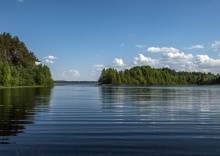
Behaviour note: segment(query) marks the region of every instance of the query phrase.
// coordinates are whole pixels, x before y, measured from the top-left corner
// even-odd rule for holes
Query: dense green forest
[[[29,51],[25,45],[24,42],[20,41],[18,37],[17,36],[13,37],[8,33],[2,33],[4,34],[0,34],[0,86],[33,86],[37,85],[44,86],[53,86],[53,81],[51,77],[50,69],[46,66],[41,64],[37,65],[36,62],[40,62],[39,61],[36,57],[33,52]]]
[[[117,71],[116,69],[110,68],[107,69],[103,69],[98,81],[101,85],[105,84],[114,85],[203,85],[216,84],[220,84],[220,76],[211,73],[193,72],[187,72],[183,71],[181,72],[177,72],[168,68],[164,68],[156,69],[149,66],[139,66],[128,69],[127,69],[123,71]]]

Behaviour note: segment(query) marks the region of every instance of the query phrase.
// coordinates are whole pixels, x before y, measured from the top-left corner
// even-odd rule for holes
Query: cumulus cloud
[[[190,72],[195,71],[208,72],[219,73],[220,61],[220,59],[215,59],[211,58],[207,55],[198,55],[194,57],[192,54],[176,53],[163,53],[163,58],[157,59],[151,59],[150,57],[146,57],[142,54],[139,54],[139,56],[134,58],[134,59],[133,65],[137,66],[140,65],[149,65],[153,67],[157,67],[161,68],[164,67],[168,67],[177,71],[188,71]]]
[[[57,57],[49,55],[50,56],[43,57],[44,60],[45,58],[45,63],[52,64],[55,62],[53,60],[57,59]]]
[[[121,67],[125,65],[122,59],[115,58],[113,61],[113,63],[116,65],[114,66],[118,66]]]
[[[147,59],[147,57],[145,60],[144,56],[139,54],[140,61],[141,60],[142,60],[141,62],[151,61],[151,63],[149,65],[155,66],[160,68],[165,67],[169,67],[178,71],[188,71],[194,69],[194,66],[192,62],[193,62],[194,58],[192,54],[186,54],[182,52],[179,52],[179,50],[175,48],[171,47],[170,48],[164,47],[160,48],[156,47],[151,47],[146,51],[150,52],[161,53],[161,58],[155,60],[150,58]],[[137,66],[138,62],[136,61],[134,61],[134,65],[136,63]]]
[[[45,62],[51,64],[55,63],[51,60],[47,59],[46,59]]]
[[[69,73],[74,77],[79,77],[81,75],[79,71],[75,70],[69,70]]]
[[[69,69],[71,70],[66,70],[62,71],[62,74],[58,76],[62,78],[61,79],[67,80],[70,81],[76,80],[79,81],[81,80],[81,75],[79,71],[75,69]]]
[[[98,71],[101,71],[104,67],[104,65],[98,64],[99,65],[94,65],[93,68]]]
[[[35,65],[40,65],[42,63],[37,61],[36,60]]]
[[[197,55],[197,58],[196,63],[204,68],[211,68],[220,67],[220,59],[213,59],[211,58],[207,55]]]
[[[137,57],[135,57],[134,60],[133,64],[136,65],[138,65],[139,58]]]
[[[194,63],[194,58],[192,54],[187,54],[181,53],[177,52],[179,53],[163,53],[161,56],[161,58],[155,59],[153,59],[149,57],[144,56],[143,54],[139,54],[139,56],[134,58],[133,65],[134,66],[149,65],[155,68],[159,68],[168,67],[177,71],[195,71],[195,67],[196,67]]]
[[[171,47],[161,47],[163,48],[157,47],[150,47],[146,50],[149,52],[156,53],[177,53],[180,51],[178,49]]]
[[[163,68],[170,68],[170,66],[168,65],[164,65]]]
[[[92,70],[90,74],[90,75],[94,76],[95,75],[100,75],[101,71],[105,68],[105,66],[101,64],[96,64],[98,65],[94,65],[92,68]]]
[[[49,55],[50,56],[42,57],[45,59],[57,59],[57,57]]]
[[[213,51],[217,51],[220,50],[220,41],[215,41],[211,46],[213,49]]]
[[[194,59],[190,56],[188,56],[180,54],[176,55],[176,56],[172,54],[170,57],[165,57],[159,60],[160,67],[170,66],[168,67],[177,71],[195,71],[196,67],[195,69]]]
[[[125,65],[122,59],[115,58],[113,62],[116,66],[120,67],[120,69],[124,68],[125,69],[130,68],[135,66],[148,65],[153,66],[151,67],[157,68],[168,67],[177,71],[186,71],[191,72],[196,71],[207,72],[220,73],[220,59],[215,59],[211,58],[207,55],[197,55],[189,54],[182,52],[181,53],[178,49],[171,47],[149,47],[146,51],[153,53],[159,53],[161,57],[154,59],[148,56],[148,57],[142,54],[137,55],[139,56],[134,57],[133,61],[131,64]],[[212,48],[218,50],[220,50],[220,42],[216,41],[216,42],[212,44]],[[194,49],[201,49],[205,47],[201,45],[194,45],[190,47],[187,48]],[[136,45],[137,48],[142,48],[142,46]]]
[[[191,49],[189,50],[194,49],[203,49],[205,47],[202,45],[193,45],[193,46],[185,48],[186,49]]]
[[[147,46],[145,45],[135,45],[135,47],[139,48],[143,48]]]
[[[193,55],[191,54],[177,53],[164,53],[163,56],[167,58],[174,59],[192,59],[193,57]]]
[[[159,63],[159,61],[154,59],[149,58],[151,57],[146,57],[142,54],[139,54],[139,57],[135,57],[134,60],[134,65],[142,64],[143,65],[155,65]]]

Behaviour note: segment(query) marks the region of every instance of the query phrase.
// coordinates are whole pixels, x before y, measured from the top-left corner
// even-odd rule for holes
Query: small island
[[[55,84],[54,83],[51,76],[50,70],[46,65],[42,65],[41,63],[36,57],[33,52],[29,51],[25,45],[24,42],[20,41],[18,37],[16,36],[12,37],[10,33],[2,33],[4,34],[0,34],[0,87],[24,86],[52,86]]]
[[[220,78],[219,74],[216,75],[209,72],[210,73],[194,72],[187,72],[185,71],[177,72],[168,68],[162,68],[156,69],[149,66],[137,66],[130,69],[126,69],[123,71],[117,71],[117,70],[113,68],[103,69],[98,81],[100,85],[205,85],[220,84]]]

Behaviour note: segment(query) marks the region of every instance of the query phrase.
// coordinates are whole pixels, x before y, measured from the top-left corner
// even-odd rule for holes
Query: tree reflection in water
[[[121,105],[133,105],[135,108],[134,104],[146,104],[146,101],[151,101],[153,96],[152,95],[154,90],[150,89],[152,88],[133,87],[111,87],[106,86],[108,87],[101,87],[101,93],[102,105],[103,109],[112,109],[116,108]],[[145,103],[141,103],[144,101],[145,101]]]
[[[51,88],[47,88],[41,87],[43,88],[12,88],[0,89],[0,144],[8,144],[10,143],[9,138],[9,136],[15,136],[19,133],[24,133],[25,125],[26,124],[33,124],[34,120],[34,117],[36,113],[34,108],[40,105],[46,106],[43,111],[48,111],[49,107],[51,91]]]

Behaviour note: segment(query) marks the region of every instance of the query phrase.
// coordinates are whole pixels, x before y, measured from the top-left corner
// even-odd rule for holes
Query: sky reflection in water
[[[1,121],[0,128],[0,149],[3,154],[12,154],[18,152],[24,155],[32,154],[63,155],[81,154],[82,155],[94,154],[111,155],[126,155],[130,154],[167,155],[173,154],[178,155],[193,154],[197,155],[216,154],[220,153],[220,137],[220,119],[219,115],[220,109],[218,95],[220,88],[216,86],[184,87],[103,87],[92,85],[76,85],[55,86],[53,89],[45,88],[0,89],[0,117]],[[10,146],[2,144],[11,144]]]

